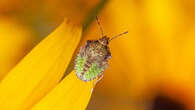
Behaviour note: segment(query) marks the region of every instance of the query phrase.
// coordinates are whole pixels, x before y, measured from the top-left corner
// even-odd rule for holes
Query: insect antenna
[[[126,31],[124,32],[112,37],[109,41],[110,41],[118,37],[128,33],[128,31]]]
[[[96,20],[98,25],[100,29],[101,35],[104,36],[103,30],[100,24],[98,17],[96,15]]]

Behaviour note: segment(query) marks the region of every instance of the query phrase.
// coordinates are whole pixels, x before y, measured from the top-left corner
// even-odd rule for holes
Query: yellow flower
[[[16,22],[16,20],[6,17],[0,16],[0,66],[0,80],[4,77],[11,68],[16,65],[21,58],[32,48],[32,46],[34,39],[32,35],[32,32],[26,27]]]
[[[109,68],[105,70],[105,75],[103,79],[99,84],[103,86],[98,86],[97,91],[92,100],[88,109],[96,110],[100,109],[113,110],[129,109],[136,110],[156,110],[160,109],[169,110],[195,110],[194,64],[195,54],[194,50],[195,44],[195,40],[194,7],[195,5],[193,0],[142,0],[110,0],[102,11],[99,16],[105,35],[111,37],[117,34],[125,31],[129,31],[129,33],[112,41],[109,46],[111,51],[112,57]],[[83,82],[76,77],[74,70],[63,79],[64,73],[67,69],[73,54],[76,49],[81,37],[81,28],[74,25],[65,20],[65,22],[31,51],[0,83],[0,109],[5,110],[23,110],[27,109],[38,110],[48,110],[52,109],[61,110],[72,110],[70,109],[81,110],[85,109],[88,103],[92,94],[93,86],[94,81],[88,82]],[[54,2],[50,0],[45,0],[44,6],[36,1],[35,4],[39,4],[39,10],[44,9],[39,14],[39,18],[48,18],[45,20],[35,20],[35,24],[44,21],[45,23],[50,20],[57,22],[65,15],[69,16],[74,21],[83,24],[85,21],[84,28],[85,30],[92,17],[97,10],[89,10],[98,2],[87,2],[82,5],[82,9],[77,7],[81,5],[80,0],[74,1],[73,5],[66,4],[65,8],[61,1]],[[98,25],[93,25],[85,34],[81,44],[83,45],[88,39],[97,39],[103,36],[97,35]],[[102,0],[98,3],[104,4],[106,0]],[[30,16],[27,21],[34,21]],[[25,10],[23,14],[27,14],[30,12]],[[36,13],[36,11],[29,9],[33,12]],[[95,12],[88,15],[89,12]],[[68,6],[68,10],[63,10],[67,8]],[[86,14],[88,18],[86,21]]]
[[[84,110],[88,104],[90,98],[93,90],[93,81],[89,82],[84,82],[78,79],[76,75],[74,70],[70,75],[65,78],[60,84],[58,84],[56,88],[55,88],[44,98],[36,105],[31,109],[34,110],[71,110]]]
[[[80,40],[81,36],[81,27],[72,24],[68,21],[64,19],[64,22],[52,33],[46,38],[37,45],[24,59],[20,61],[18,65],[16,65],[0,83],[0,110],[25,110],[30,108],[43,110],[44,109],[48,110],[53,109],[63,110],[67,108],[73,108],[76,110],[85,109],[90,98],[93,85],[93,81],[87,83],[79,80],[75,75],[74,71],[69,75],[61,81],[65,71]]]

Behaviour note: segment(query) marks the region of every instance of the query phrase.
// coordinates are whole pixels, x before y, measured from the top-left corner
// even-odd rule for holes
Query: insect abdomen
[[[79,78],[80,79],[84,81],[89,81],[95,79],[97,76],[98,78],[98,75],[102,73],[104,69],[98,66],[98,64],[94,62],[90,63],[91,64],[86,67],[86,64],[88,64],[87,62],[87,58],[83,57],[82,57],[79,55],[78,55],[75,66],[76,73]]]
[[[78,77],[81,77],[82,74],[81,74],[83,71],[84,66],[87,59],[83,57],[82,57],[79,55],[78,54],[75,64],[75,70],[76,72]]]
[[[87,70],[83,76],[85,78],[83,79],[87,81],[95,79],[102,71],[103,73],[103,69],[99,67],[98,66],[97,64],[93,63],[92,63],[91,67]]]

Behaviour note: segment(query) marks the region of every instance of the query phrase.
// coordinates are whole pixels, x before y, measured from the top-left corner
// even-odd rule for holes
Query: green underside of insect
[[[84,71],[86,60],[87,62],[87,58],[85,57],[81,57],[80,53],[77,57],[75,65],[76,76],[77,75],[81,80],[85,81],[89,81],[94,79],[101,74],[104,70],[105,69],[100,67],[96,64],[98,63],[92,63],[92,64],[89,69],[86,70],[88,71]]]

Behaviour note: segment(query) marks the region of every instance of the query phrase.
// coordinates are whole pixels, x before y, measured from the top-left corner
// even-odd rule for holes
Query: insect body
[[[111,38],[111,39],[108,37],[103,35],[103,32],[99,22],[96,16],[96,19],[100,27],[101,32],[103,37],[97,40],[88,40],[85,45],[86,46],[81,47],[79,54],[77,56],[75,63],[75,68],[76,74],[80,80],[87,81],[93,80],[94,79],[98,77],[101,77],[99,78],[100,80],[103,76],[103,73],[106,67],[108,67],[108,61],[111,57],[110,49],[109,49],[108,45],[111,40],[123,34],[125,34],[128,32],[125,32],[116,36]]]

